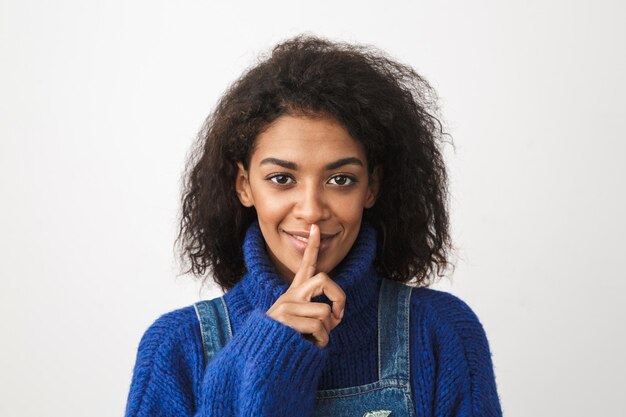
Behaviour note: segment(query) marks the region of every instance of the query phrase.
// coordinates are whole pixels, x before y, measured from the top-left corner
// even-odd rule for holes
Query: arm
[[[317,384],[327,353],[306,340],[296,331],[272,319],[260,310],[253,310],[242,328],[215,357],[208,367],[203,381],[204,395],[200,405],[206,416],[220,415],[251,416],[275,416],[312,415]],[[230,411],[223,414],[223,406]]]
[[[198,323],[192,306],[162,316],[145,333],[140,344],[126,410],[126,417],[162,416],[288,416],[297,414],[308,415],[312,412],[318,379],[326,357],[326,351],[307,341],[296,331],[272,319],[260,310],[254,310],[234,336],[204,369],[202,346]]]
[[[428,289],[416,289],[413,294],[411,309],[412,330],[411,335],[412,381],[416,411],[418,415],[430,414],[454,417],[500,417],[502,414],[488,341],[483,327],[475,314],[466,303],[449,293]]]

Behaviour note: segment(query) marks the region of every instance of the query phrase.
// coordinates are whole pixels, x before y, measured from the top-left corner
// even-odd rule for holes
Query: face
[[[311,224],[317,224],[321,232],[320,250],[318,255],[317,272],[330,272],[347,254],[355,241],[359,231],[364,209],[372,206],[375,202],[378,180],[377,170],[370,178],[363,147],[335,119],[281,116],[257,137],[248,170],[240,162],[236,183],[238,197],[244,206],[255,208],[268,253],[278,272],[287,282],[291,282],[300,265]]]

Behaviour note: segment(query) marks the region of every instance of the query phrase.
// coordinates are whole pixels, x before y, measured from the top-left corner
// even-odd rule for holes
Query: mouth
[[[281,230],[285,233],[289,235],[294,238],[304,242],[308,242],[309,238],[309,232],[305,232],[291,231]],[[338,232],[334,233],[321,233],[320,238],[320,240],[327,240],[331,239],[340,233]]]
[[[285,232],[286,233],[292,237],[303,242],[308,243],[308,238],[303,237],[296,235]]]
[[[292,242],[297,250],[303,254],[308,244],[309,236],[309,232],[289,231],[283,230],[281,231],[290,237]],[[320,253],[327,249],[330,245],[333,239],[334,238],[339,235],[340,231],[335,233],[322,233],[320,236],[320,247],[319,249]]]

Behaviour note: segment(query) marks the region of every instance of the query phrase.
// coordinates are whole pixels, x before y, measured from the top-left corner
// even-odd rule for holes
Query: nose
[[[302,187],[302,192],[298,194],[294,209],[294,213],[295,217],[309,224],[317,223],[328,218],[330,213],[323,190],[323,188],[315,184],[309,184]]]

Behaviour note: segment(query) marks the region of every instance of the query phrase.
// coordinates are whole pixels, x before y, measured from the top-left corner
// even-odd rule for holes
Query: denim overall
[[[409,307],[412,287],[391,280],[383,279],[380,287],[378,317],[378,368],[379,380],[369,384],[345,388],[318,390],[313,415],[315,417],[414,417],[415,413],[411,395],[409,372],[410,368],[409,351]],[[212,300],[204,300],[194,304],[200,324],[205,354],[205,364],[226,344],[232,335],[228,311],[223,296]]]

